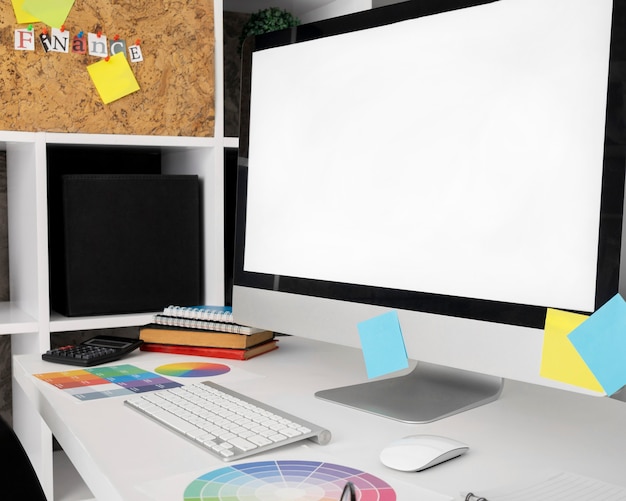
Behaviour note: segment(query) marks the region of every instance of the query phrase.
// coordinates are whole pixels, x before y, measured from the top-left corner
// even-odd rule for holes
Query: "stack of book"
[[[274,332],[235,323],[232,316],[232,308],[225,306],[206,306],[186,307],[178,306],[169,306],[153,317],[153,322],[140,328],[139,337],[144,342],[140,349],[147,351],[246,360],[278,348]]]

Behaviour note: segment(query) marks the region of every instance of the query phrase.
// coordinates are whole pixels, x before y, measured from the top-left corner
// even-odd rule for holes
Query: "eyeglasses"
[[[339,501],[357,501],[355,487],[353,483],[348,481],[345,485],[341,495],[339,499]]]

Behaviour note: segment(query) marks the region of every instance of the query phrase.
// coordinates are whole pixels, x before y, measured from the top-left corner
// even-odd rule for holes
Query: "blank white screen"
[[[253,58],[246,240],[244,270],[250,271],[534,305],[592,311],[594,304],[611,14],[611,0],[503,0],[492,4],[406,21],[383,27],[255,52]]]

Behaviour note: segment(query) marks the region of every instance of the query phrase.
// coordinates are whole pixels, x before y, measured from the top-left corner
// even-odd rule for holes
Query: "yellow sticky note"
[[[588,316],[548,308],[545,325],[540,375],[544,377],[602,393],[604,393],[603,388],[571,342],[567,335],[587,320]]]
[[[32,23],[39,22],[39,19],[23,9],[23,4],[25,0],[11,0],[16,18],[18,24]]]
[[[107,104],[139,90],[139,85],[127,60],[124,53],[120,52],[112,56],[107,60],[104,59],[88,66],[87,69],[104,103]]]
[[[42,22],[59,29],[64,24],[69,13],[74,4],[74,0],[22,0],[22,9],[31,15],[36,17]]]

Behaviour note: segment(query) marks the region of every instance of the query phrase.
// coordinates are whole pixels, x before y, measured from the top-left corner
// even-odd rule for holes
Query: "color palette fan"
[[[184,493],[184,501],[257,501],[270,500],[293,501],[337,501],[347,481],[351,481],[357,489],[357,498],[361,501],[396,501],[396,494],[391,486],[376,476],[350,467],[324,462],[288,460],[289,461],[266,461],[247,463],[225,467],[206,473],[190,483]]]
[[[174,377],[207,377],[220,375],[230,371],[230,367],[226,365],[217,363],[189,362],[178,362],[160,366],[155,369],[156,372],[162,375]]]

